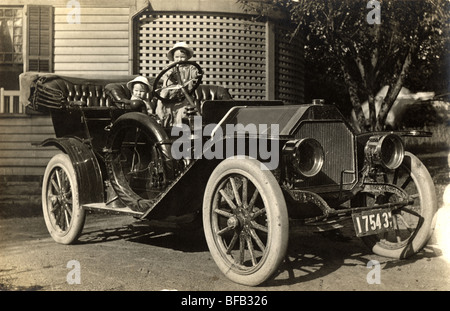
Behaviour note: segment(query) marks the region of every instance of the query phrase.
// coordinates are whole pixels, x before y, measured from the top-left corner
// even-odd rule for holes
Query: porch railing
[[[23,114],[25,113],[23,105],[20,104],[19,97],[20,91],[16,90],[5,90],[4,88],[0,88],[0,114]]]

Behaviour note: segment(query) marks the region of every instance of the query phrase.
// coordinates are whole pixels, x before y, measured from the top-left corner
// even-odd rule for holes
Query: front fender
[[[91,203],[95,203],[104,202],[104,193],[103,180],[99,164],[92,149],[77,138],[67,137],[62,138],[51,138],[44,141],[39,145],[44,147],[51,146],[56,147],[68,155],[72,162],[76,175],[79,191],[79,197],[80,205]]]
[[[118,134],[123,128],[132,127],[140,128],[145,130],[155,144],[158,144],[167,170],[168,177],[171,181],[175,175],[175,166],[171,151],[172,142],[168,135],[164,130],[161,125],[159,125],[155,119],[143,113],[137,112],[131,112],[122,115],[116,120],[111,128],[106,147],[109,150],[114,150],[118,147],[114,145],[121,142],[116,139]]]

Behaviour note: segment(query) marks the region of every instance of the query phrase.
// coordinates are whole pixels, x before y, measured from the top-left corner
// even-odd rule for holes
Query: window
[[[22,34],[23,30],[23,8],[0,8],[0,41],[3,44],[0,44],[0,64],[23,64],[23,55],[22,51],[23,43],[23,38]]]
[[[29,71],[52,72],[53,68],[53,10],[52,6],[44,6],[30,5],[28,6],[0,6],[0,114],[7,113],[21,113],[22,110],[18,102],[19,76],[24,70]]]

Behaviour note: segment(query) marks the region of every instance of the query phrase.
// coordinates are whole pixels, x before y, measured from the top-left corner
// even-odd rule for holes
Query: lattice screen
[[[291,37],[287,35],[285,31],[281,31],[276,37],[276,66],[277,78],[276,82],[277,90],[276,98],[282,100],[286,103],[295,104],[303,103],[304,99],[304,59],[302,39],[298,36],[291,40]]]
[[[138,25],[138,73],[147,76],[156,76],[169,62],[166,56],[167,51],[177,42],[185,41],[194,49],[195,54],[192,60],[198,62],[205,72],[204,83],[220,85],[227,88],[235,99],[265,99],[266,71],[265,64],[266,54],[265,23],[251,22],[236,17],[207,14],[201,13],[201,15],[160,12],[145,11],[139,18]]]

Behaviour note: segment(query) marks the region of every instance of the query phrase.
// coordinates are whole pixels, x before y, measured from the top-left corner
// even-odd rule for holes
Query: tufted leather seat
[[[121,102],[131,99],[131,93],[125,84],[136,76],[121,77],[115,81],[112,79],[95,79],[72,77],[67,77],[54,75],[38,77],[35,83],[34,90],[31,95],[30,101],[35,105],[48,108],[61,109],[70,106],[93,107],[112,107],[110,106],[122,107]],[[228,90],[220,86],[214,85],[200,85],[194,92],[193,96],[199,113],[202,114],[204,102],[210,100],[230,100],[232,98]],[[156,107],[156,99],[151,101]],[[152,77],[148,80],[152,84]]]
[[[55,75],[45,76],[40,77],[35,81],[33,91],[31,92],[30,101],[35,105],[48,108],[61,109],[67,106],[74,105],[86,107],[108,107],[113,103],[105,87],[113,81],[113,79],[91,79],[72,77],[66,77]],[[124,84],[135,76],[129,76],[117,79],[122,80]]]
[[[202,84],[195,90],[193,95],[194,101],[200,114],[202,114],[204,102],[208,100],[231,100],[232,98],[228,90],[220,86],[214,85],[208,85]],[[131,97],[131,93],[127,87],[126,88],[126,83],[113,83],[106,85],[105,90],[107,96],[112,98],[113,102],[120,102],[124,99],[128,99]],[[156,98],[153,98],[152,103],[155,109],[156,105]]]
[[[105,93],[115,102],[119,102],[124,99],[130,99],[131,97],[131,91],[127,88],[126,83],[110,83],[105,86]]]
[[[205,101],[210,100],[231,100],[232,97],[227,89],[223,87],[215,85],[201,85],[194,91],[194,100],[196,104],[198,110],[201,115],[203,114],[203,105]]]

